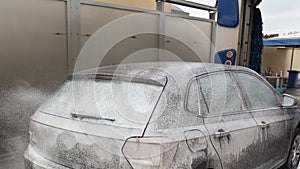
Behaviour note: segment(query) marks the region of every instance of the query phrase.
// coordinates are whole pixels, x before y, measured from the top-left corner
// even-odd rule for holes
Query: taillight
[[[177,143],[170,140],[165,137],[132,137],[128,139],[127,140],[122,148],[123,155],[124,155],[127,160],[134,169],[145,168],[154,168],[158,169],[163,168],[168,168],[172,161],[176,152],[177,147]]]

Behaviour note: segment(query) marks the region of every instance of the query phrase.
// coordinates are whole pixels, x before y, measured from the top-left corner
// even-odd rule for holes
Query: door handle
[[[230,132],[226,132],[225,130],[221,129],[218,130],[218,131],[213,134],[213,135],[215,138],[219,138],[226,137],[230,135]]]
[[[265,129],[270,127],[270,125],[264,121],[262,121],[259,125],[260,128]]]

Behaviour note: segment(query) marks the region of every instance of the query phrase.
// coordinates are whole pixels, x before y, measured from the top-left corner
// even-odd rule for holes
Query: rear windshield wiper
[[[165,77],[157,79],[151,79],[151,77],[147,78],[148,77],[138,77],[126,75],[116,74],[79,74],[75,75],[72,75],[68,77],[69,80],[84,79],[91,79],[96,81],[103,80],[112,80],[119,81],[132,82],[146,84],[154,85],[159,86],[163,86],[163,85],[165,82]]]
[[[85,114],[87,113],[82,113],[72,112],[71,115],[73,118],[77,118],[82,119],[86,118],[100,120],[105,120],[113,122],[116,120],[112,118],[105,118],[100,116],[96,116]]]

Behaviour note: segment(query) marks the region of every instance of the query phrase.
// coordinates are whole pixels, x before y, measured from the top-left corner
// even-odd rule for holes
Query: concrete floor
[[[28,144],[28,136],[22,132],[22,134],[15,134],[10,138],[2,138],[0,134],[0,169],[24,169],[23,157],[23,153],[26,148]],[[300,85],[299,88],[293,89],[289,89],[285,92],[289,94],[290,94],[298,98],[299,101],[298,104],[300,107]],[[297,168],[300,169],[300,166]]]

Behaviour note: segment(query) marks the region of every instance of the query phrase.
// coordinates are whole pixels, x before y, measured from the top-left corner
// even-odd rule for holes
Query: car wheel
[[[287,163],[286,164],[286,168],[291,169],[297,169],[298,165],[299,165],[300,157],[300,129],[298,128],[297,127],[294,137],[290,150]]]

